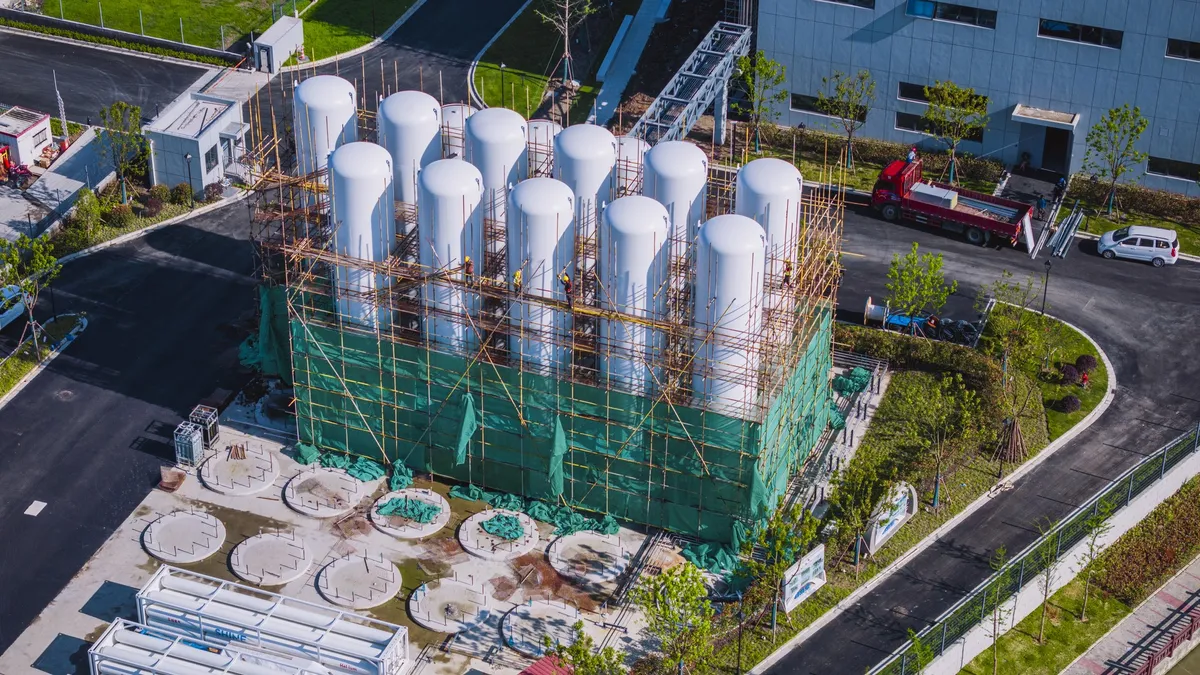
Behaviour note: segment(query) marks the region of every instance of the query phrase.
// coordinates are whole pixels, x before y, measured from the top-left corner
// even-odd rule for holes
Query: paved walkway
[[[610,65],[606,79],[597,95],[595,123],[602,126],[606,124],[616,112],[623,93],[634,72],[656,22],[656,17],[663,13],[664,0],[643,0]]]
[[[1062,675],[1115,675],[1134,671],[1144,663],[1149,655],[1162,648],[1173,635],[1188,627],[1187,613],[1200,611],[1200,557],[1196,557],[1185,570],[1176,576],[1138,607],[1115,628],[1102,638],[1087,652],[1064,671]]]

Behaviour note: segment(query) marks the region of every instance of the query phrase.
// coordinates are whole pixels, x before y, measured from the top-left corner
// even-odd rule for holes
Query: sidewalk
[[[1165,646],[1172,636],[1188,627],[1187,612],[1200,611],[1200,557],[1198,557],[1137,608],[1065,670],[1062,675],[1093,675],[1125,673],[1137,670],[1149,656]]]
[[[658,18],[664,14],[669,0],[643,0],[630,25],[608,69],[606,78],[597,94],[595,120],[588,120],[603,127],[615,114],[623,93],[631,78]]]

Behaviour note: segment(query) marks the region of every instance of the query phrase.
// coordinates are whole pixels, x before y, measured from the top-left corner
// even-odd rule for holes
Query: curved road
[[[768,669],[771,674],[863,674],[906,641],[906,630],[924,628],[991,573],[987,559],[1000,544],[1018,552],[1039,536],[1034,523],[1043,516],[1055,520],[1065,516],[1127,468],[1200,420],[1200,359],[1196,358],[1200,325],[1200,264],[1182,263],[1162,269],[1127,261],[1106,261],[1095,254],[1095,243],[1078,240],[1066,260],[1054,260],[1050,278],[1047,311],[1076,325],[1093,337],[1113,362],[1118,385],[1113,403],[1097,422],[964,521],[933,546],[919,554],[846,611]],[[943,252],[947,277],[960,281],[957,295],[948,305],[945,314],[970,319],[976,290],[994,280],[1006,269],[1020,276],[1044,273],[1044,258],[1032,262],[1026,254],[1011,249],[991,250],[972,246],[954,237],[920,228],[886,223],[865,211],[847,210],[845,233],[845,274],[838,301],[847,317],[860,320],[866,297],[885,294],[886,274],[893,253],[906,253],[915,240],[924,252]]]

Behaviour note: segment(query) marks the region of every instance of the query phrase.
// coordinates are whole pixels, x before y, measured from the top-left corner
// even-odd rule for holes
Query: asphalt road
[[[1014,489],[1000,494],[919,555],[769,669],[772,674],[837,673],[861,675],[905,642],[907,629],[921,630],[992,573],[986,561],[1000,544],[1017,553],[1038,537],[1035,522],[1044,517],[1056,520],[1068,514],[1122,472],[1200,419],[1200,362],[1195,358],[1200,314],[1200,265],[1184,263],[1158,270],[1143,263],[1104,260],[1095,254],[1095,243],[1078,240],[1066,260],[1054,260],[1050,277],[1047,311],[1080,327],[1096,340],[1114,364],[1118,385],[1114,402],[1096,423],[1017,482]],[[888,264],[893,254],[906,252],[915,240],[925,252],[943,252],[947,277],[959,280],[958,293],[948,304],[946,314],[968,319],[977,289],[995,280],[1004,269],[1021,276],[1043,275],[1045,257],[1035,262],[1019,250],[975,248],[954,236],[885,222],[868,213],[847,211],[845,234],[845,274],[838,301],[847,317],[859,319],[867,296],[884,296]]]
[[[219,388],[238,389],[237,346],[246,333],[231,323],[252,318],[256,300],[245,205],[238,203],[68,264],[55,284],[54,304],[59,312],[87,312],[90,325],[73,344],[0,411],[0,555],[0,652],[8,648],[158,482],[160,466],[173,462],[172,430],[193,406]],[[37,517],[22,515],[35,499],[48,503]],[[49,297],[44,293],[38,313],[49,317]]]
[[[93,123],[99,123],[99,111],[114,102],[123,101],[140,106],[146,118],[154,117],[156,105],[166,106],[209,70],[205,67],[187,65],[70,44],[28,35],[2,31],[0,35],[0,61],[3,65],[3,76],[0,80],[0,102],[24,107],[58,116],[54,85],[55,74],[68,119],[84,123],[90,115]]]

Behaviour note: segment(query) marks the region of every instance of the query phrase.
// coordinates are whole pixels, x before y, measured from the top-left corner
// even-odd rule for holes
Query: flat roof
[[[49,117],[49,115],[15,106],[6,106],[0,103],[0,133],[12,137],[20,136]]]
[[[190,100],[179,106],[170,108],[148,126],[152,130],[164,133],[192,138],[197,138],[226,111],[234,104],[229,101],[207,97],[199,97],[193,94]]]
[[[255,39],[255,44],[274,44],[286,35],[297,25],[302,24],[302,19],[292,16],[284,15],[270,26],[265,32]]]
[[[1015,108],[1011,118],[1016,121],[1027,122],[1051,127],[1069,129],[1073,130],[1080,119],[1078,114],[1061,112],[1018,104]]]

